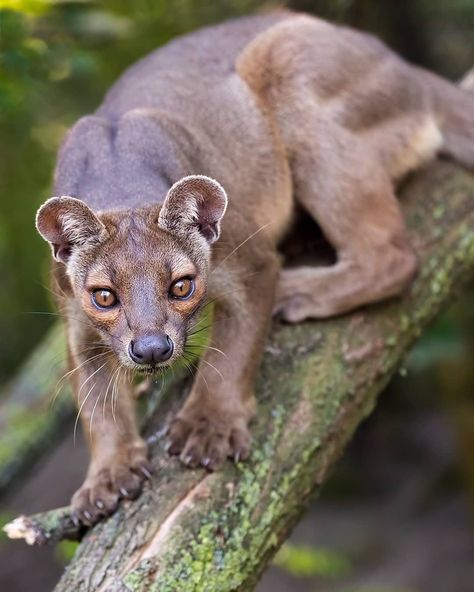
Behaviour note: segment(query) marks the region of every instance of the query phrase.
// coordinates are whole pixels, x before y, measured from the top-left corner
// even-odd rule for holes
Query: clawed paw
[[[202,466],[211,472],[220,468],[228,457],[237,462],[244,460],[248,457],[250,450],[251,437],[245,420],[240,416],[232,419],[207,416],[201,413],[184,415],[184,413],[177,416],[170,424],[166,446],[167,451],[173,455],[179,455],[181,462],[191,468]]]
[[[73,510],[72,519],[77,524],[82,523],[90,526],[102,518],[111,514],[116,510],[120,499],[135,499],[139,494],[145,480],[151,478],[152,467],[145,456],[141,454],[135,456],[132,462],[119,461],[111,463],[94,474],[87,477],[83,485],[74,495],[71,502]]]

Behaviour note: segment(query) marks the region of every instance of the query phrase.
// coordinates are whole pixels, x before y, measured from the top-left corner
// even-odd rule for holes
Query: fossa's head
[[[131,210],[95,213],[83,202],[72,197],[53,197],[39,209],[37,216],[37,228],[42,237],[50,243],[55,259],[64,264],[75,299],[101,338],[117,355],[122,364],[135,369],[150,371],[159,366],[169,365],[183,353],[187,336],[205,299],[209,273],[210,245],[219,237],[221,220],[227,205],[226,193],[218,182],[203,176],[190,176],[175,183],[168,193],[163,205]]]

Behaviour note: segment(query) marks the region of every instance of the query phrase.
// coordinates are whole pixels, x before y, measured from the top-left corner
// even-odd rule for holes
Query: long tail
[[[468,168],[474,171],[474,69],[457,86],[427,71],[428,83],[432,91],[434,107],[443,137],[443,144],[441,152],[453,158]]]

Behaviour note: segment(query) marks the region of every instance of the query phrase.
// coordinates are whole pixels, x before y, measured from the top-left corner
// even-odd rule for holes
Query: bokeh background
[[[363,425],[322,496],[311,509],[260,584],[259,592],[474,592],[474,291],[471,287],[424,336],[384,394],[374,415]],[[54,320],[51,296],[48,290],[48,249],[34,231],[34,213],[49,194],[56,150],[65,131],[78,117],[95,109],[108,87],[129,64],[176,35],[229,18],[284,4],[251,0],[112,0],[104,2],[59,0],[0,0],[0,385],[6,384]],[[295,0],[285,5],[375,32],[409,60],[456,80],[474,64],[474,0]],[[82,447],[74,448],[66,435],[64,442],[41,461],[29,477],[0,501],[2,521],[14,514],[63,505],[80,481],[86,458]],[[74,548],[64,544],[54,550],[29,549],[0,539],[0,590],[35,592],[50,591]]]

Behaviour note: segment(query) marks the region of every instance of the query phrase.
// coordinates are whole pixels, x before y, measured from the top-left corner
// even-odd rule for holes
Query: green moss
[[[137,592],[141,590],[145,590],[144,585],[144,580],[146,577],[146,572],[142,567],[142,570],[138,570],[128,573],[123,579],[123,584],[132,592]],[[140,573],[144,571],[145,573]]]
[[[37,525],[40,530],[44,531],[46,535],[53,533],[59,529],[62,522],[66,519],[70,519],[71,511],[70,507],[64,507],[49,512],[41,513],[41,521],[37,522]],[[32,523],[35,524],[35,514],[31,518]]]
[[[172,539],[172,547],[159,562],[173,567],[160,574],[159,564],[155,564],[152,569],[157,572],[151,585],[144,578],[144,572],[150,569],[149,559],[145,564],[141,563],[122,580],[134,592],[144,590],[164,592],[220,592],[238,589],[259,564],[259,557],[277,546],[278,540],[273,530],[278,516],[282,515],[290,491],[297,476],[301,474],[302,466],[308,462],[313,450],[305,450],[291,470],[282,472],[278,481],[266,495],[264,509],[259,508],[270,471],[273,467],[272,460],[283,433],[286,414],[281,405],[272,410],[273,430],[261,447],[256,449],[249,464],[238,464],[239,475],[237,487],[231,499],[222,512],[202,510],[198,518],[200,526],[191,530],[198,533],[192,540],[186,532],[181,540]],[[260,509],[257,520],[252,519],[256,510]],[[314,441],[314,449],[319,448],[319,440]]]
[[[263,516],[259,518],[258,525],[253,525],[252,515],[260,501],[260,495],[271,466],[271,459],[282,432],[284,412],[282,406],[273,410],[273,431],[261,449],[254,452],[250,463],[236,465],[239,475],[238,486],[224,512],[219,513],[212,511],[200,516],[200,526],[196,537],[192,540],[187,539],[186,533],[179,545],[179,552],[175,550],[176,541],[173,541],[173,548],[164,559],[167,565],[174,565],[173,569],[158,576],[151,587],[144,587],[143,576],[137,580],[137,575],[142,574],[144,565],[140,564],[124,578],[124,582],[132,591],[145,590],[167,592],[210,592],[236,589],[243,581],[257,559],[257,550],[268,544],[275,545],[276,541],[266,529],[273,523],[275,512],[281,501],[281,491],[273,490]],[[291,480],[284,479],[287,488]]]
[[[406,332],[410,327],[411,323],[411,321],[408,315],[404,314],[402,314],[399,321],[399,325],[400,329],[402,332]]]

